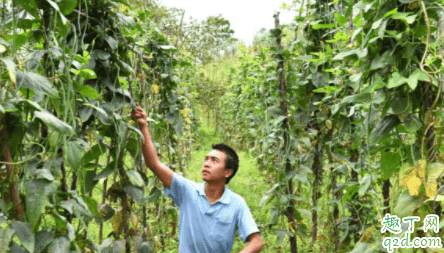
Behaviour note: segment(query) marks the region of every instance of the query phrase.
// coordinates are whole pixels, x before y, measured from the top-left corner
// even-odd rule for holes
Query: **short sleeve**
[[[238,218],[238,225],[237,223],[238,231],[239,235],[244,243],[245,243],[249,235],[251,234],[260,232],[256,224],[248,207],[245,201],[244,200],[240,202],[240,204],[241,210],[240,210]]]
[[[190,191],[192,187],[192,181],[189,180],[175,173],[173,175],[172,183],[169,190],[168,188],[164,186],[164,191],[165,195],[170,196],[179,208],[183,200],[187,195]]]

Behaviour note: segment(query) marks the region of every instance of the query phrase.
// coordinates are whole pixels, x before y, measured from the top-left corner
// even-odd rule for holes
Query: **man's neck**
[[[223,194],[224,190],[225,184],[224,182],[220,183],[211,183],[205,182],[205,192],[206,196],[210,202],[211,204],[215,202],[221,198]]]

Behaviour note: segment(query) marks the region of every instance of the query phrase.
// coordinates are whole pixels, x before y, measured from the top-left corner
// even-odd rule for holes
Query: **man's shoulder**
[[[230,195],[230,199],[234,205],[238,206],[242,206],[246,205],[246,202],[244,198],[238,194],[227,188],[228,192],[229,190]]]
[[[199,185],[200,184],[196,182],[183,176],[183,174],[179,172],[174,172],[173,174],[173,178],[176,178],[177,182],[181,182],[180,183],[185,185],[189,187],[192,187],[198,189]]]

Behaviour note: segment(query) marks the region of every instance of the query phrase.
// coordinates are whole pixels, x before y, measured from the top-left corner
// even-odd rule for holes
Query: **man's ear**
[[[225,176],[226,178],[230,177],[233,173],[233,169],[225,169]]]

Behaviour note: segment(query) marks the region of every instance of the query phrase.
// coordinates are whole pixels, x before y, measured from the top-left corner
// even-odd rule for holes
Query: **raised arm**
[[[147,166],[160,180],[164,185],[166,187],[169,189],[171,186],[173,175],[173,171],[167,167],[162,165],[159,160],[158,156],[150,137],[147,125],[147,116],[143,109],[142,109],[138,103],[136,103],[137,107],[137,110],[132,112],[132,116],[133,120],[137,122],[142,133],[145,139],[145,140],[142,144],[142,150],[145,162]]]

